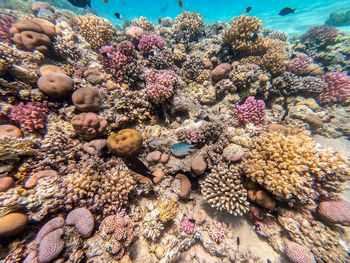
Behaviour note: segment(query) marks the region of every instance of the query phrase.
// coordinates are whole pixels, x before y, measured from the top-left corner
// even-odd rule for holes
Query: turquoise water
[[[92,7],[98,11],[99,15],[104,17],[113,23],[122,25],[123,21],[116,19],[113,13],[118,12],[126,19],[131,20],[142,15],[153,22],[156,22],[159,16],[174,18],[184,10],[199,12],[203,17],[206,23],[210,23],[218,21],[228,22],[232,17],[239,16],[249,6],[253,7],[249,15],[255,16],[261,19],[264,25],[269,28],[282,31],[291,35],[304,33],[310,27],[323,24],[331,12],[337,12],[350,9],[350,1],[340,1],[314,0],[304,1],[300,0],[296,1],[254,1],[250,0],[236,1],[217,0],[215,1],[201,1],[197,0],[189,1],[183,0],[183,8],[180,8],[176,0],[155,1],[123,0],[108,0],[107,5],[101,0],[92,0]],[[278,15],[279,11],[285,7],[296,8],[295,14],[288,15],[283,17]],[[349,31],[349,27],[343,27],[342,30]]]

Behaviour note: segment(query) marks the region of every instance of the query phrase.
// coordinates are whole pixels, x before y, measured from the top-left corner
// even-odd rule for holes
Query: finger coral
[[[230,167],[218,166],[216,168],[212,169],[212,171],[204,180],[201,184],[201,190],[204,196],[204,197],[211,206],[220,210],[225,210],[230,213],[236,216],[240,215],[244,215],[248,211],[249,207],[249,203],[247,200],[247,190],[243,187],[240,176],[237,172],[230,171]]]
[[[309,137],[300,133],[293,135],[286,135],[276,132],[261,134],[256,140],[252,149],[246,157],[243,167],[248,178],[257,183],[275,195],[293,202],[297,201],[305,204],[321,196],[334,197],[340,190],[340,184],[349,176],[350,172],[349,165],[345,158],[329,149],[318,150],[316,143]]]
[[[242,15],[237,18],[233,19],[231,22],[230,28],[223,33],[223,42],[230,46],[232,50],[240,56],[261,55],[265,53],[267,48],[267,40],[262,36],[257,33],[262,25],[260,20],[258,18]]]
[[[175,18],[174,23],[172,27],[174,33],[173,34],[174,39],[178,42],[180,42],[187,43],[195,40],[199,37],[202,30],[203,24],[204,26],[203,18],[199,13],[195,12],[183,11]]]
[[[322,80],[327,83],[327,87],[325,87],[323,91],[319,94],[318,101],[322,103],[333,102],[342,102],[348,100],[350,97],[350,77],[347,75],[343,73],[335,72],[329,72],[331,73],[327,73],[321,77]]]
[[[77,29],[79,33],[83,36],[88,43],[90,43],[91,47],[94,51],[98,51],[102,46],[107,45],[112,39],[114,32],[112,24],[107,20],[97,16],[90,14],[83,16],[77,16],[74,21]]]

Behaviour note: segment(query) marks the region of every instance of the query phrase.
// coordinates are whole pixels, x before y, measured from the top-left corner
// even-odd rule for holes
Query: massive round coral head
[[[107,147],[109,148],[110,152],[120,157],[134,156],[138,153],[142,146],[143,139],[141,133],[133,129],[122,129],[124,130],[120,130],[116,135],[116,133],[112,133],[107,139]]]

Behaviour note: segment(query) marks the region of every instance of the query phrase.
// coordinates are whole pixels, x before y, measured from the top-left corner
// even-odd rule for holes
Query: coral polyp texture
[[[118,1],[119,6],[95,0],[91,9],[89,0],[54,0],[50,1],[0,0],[0,262],[102,262],[138,263],[153,262],[276,262],[287,260],[294,262],[349,263],[348,230],[350,223],[349,190],[350,161],[348,155],[350,131],[350,78],[349,74],[350,40],[348,31],[327,25],[313,26],[308,31],[298,18],[312,16],[311,24],[319,20],[326,0],[302,9],[299,4],[282,9],[280,16],[274,7],[267,13],[256,3],[236,17],[220,17],[214,6],[230,10],[233,4],[227,1],[222,5],[210,5],[211,12],[202,16],[190,1],[151,1],[146,7],[139,1]],[[333,23],[344,24],[349,11],[331,15]],[[99,17],[101,5],[114,10],[112,19]],[[149,10],[161,16],[134,16],[141,11],[146,15]],[[236,9],[242,11],[243,3],[234,3]],[[288,25],[288,32],[279,31],[283,25]],[[176,16],[160,17],[170,12]]]
[[[276,196],[288,200],[292,203],[296,201],[305,204],[322,197],[327,198],[335,198],[337,193],[341,191],[340,184],[348,179],[350,171],[349,163],[344,157],[328,148],[318,149],[317,144],[308,136],[301,134],[292,134],[286,135],[276,132],[271,132],[259,136],[254,143],[252,149],[247,155],[243,166],[246,176],[266,189]]]
[[[201,184],[201,190],[204,196],[204,197],[211,206],[220,210],[224,210],[234,215],[244,215],[248,211],[249,207],[249,203],[247,200],[247,192],[242,183],[239,173],[231,171],[229,167],[223,167],[219,166],[214,168],[211,173],[207,176]]]
[[[90,14],[83,16],[79,16],[75,18],[74,22],[76,27],[78,31],[85,39],[90,44],[92,49],[97,51],[103,46],[109,44],[113,37],[114,33],[113,27],[111,23],[107,20],[97,16]]]

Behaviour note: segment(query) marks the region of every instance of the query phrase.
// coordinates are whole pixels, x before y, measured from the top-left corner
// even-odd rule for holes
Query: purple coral
[[[42,102],[30,102],[26,104],[22,103],[12,108],[12,109],[9,115],[9,118],[19,123],[26,129],[32,132],[35,130],[45,128],[45,120],[46,116],[49,111],[48,107],[48,103],[49,102],[46,101]]]
[[[164,44],[164,43],[163,39],[159,36],[155,34],[152,34],[148,35],[144,35],[140,40],[138,46],[138,48],[141,54],[145,56],[149,54],[153,47],[157,46],[160,50]]]
[[[324,74],[326,75],[321,76],[321,79],[327,83],[327,86],[318,97],[318,101],[322,103],[333,102],[342,102],[348,100],[350,97],[350,77],[347,75],[342,73],[336,72],[333,72],[329,73]]]
[[[312,58],[308,56],[305,54],[299,54],[293,59],[292,60],[288,68],[289,71],[295,74],[300,75],[304,75],[308,73],[309,71],[309,67],[312,62]]]
[[[60,217],[56,217],[47,222],[40,230],[37,234],[35,239],[34,242],[35,244],[39,245],[45,236],[50,233],[59,228],[62,228],[64,225],[64,220],[63,218],[59,216]]]
[[[167,100],[172,96],[174,88],[178,81],[178,77],[174,71],[170,70],[161,70],[157,72],[153,70],[148,70],[145,72],[146,78],[146,89],[147,95],[151,101],[157,104],[162,103]]]
[[[107,72],[115,76],[115,77],[118,82],[122,82],[126,80],[129,68],[133,68],[129,65],[136,62],[135,56],[136,54],[134,47],[130,41],[124,41],[119,44],[120,45],[116,48],[109,46],[104,46],[100,48],[98,58],[100,62],[103,66]]]
[[[350,226],[350,204],[347,202],[343,200],[337,200],[333,201],[322,201],[319,205],[318,209],[317,210],[319,216],[325,220],[332,223],[338,223],[346,226]]]
[[[322,26],[315,26],[310,28],[306,33],[301,36],[301,41],[304,42],[309,42],[320,46],[323,47],[334,43],[336,38],[338,35],[338,31],[335,27],[324,25],[320,25]]]
[[[180,231],[184,232],[188,235],[192,235],[195,231],[195,223],[188,219],[185,219],[181,221],[180,226]]]
[[[9,31],[12,25],[15,21],[15,19],[9,16],[3,15],[1,15],[0,18],[0,42],[9,43],[7,44],[11,43],[10,36],[10,35]]]
[[[241,123],[245,124],[253,122],[256,125],[263,124],[265,120],[265,113],[266,115],[265,108],[265,104],[263,100],[256,100],[252,95],[245,100],[244,104],[240,105],[236,105],[234,112],[235,117],[237,117]]]
[[[289,259],[294,263],[316,263],[316,261],[313,254],[312,253],[308,248],[291,241],[287,241],[285,244],[285,252]]]

